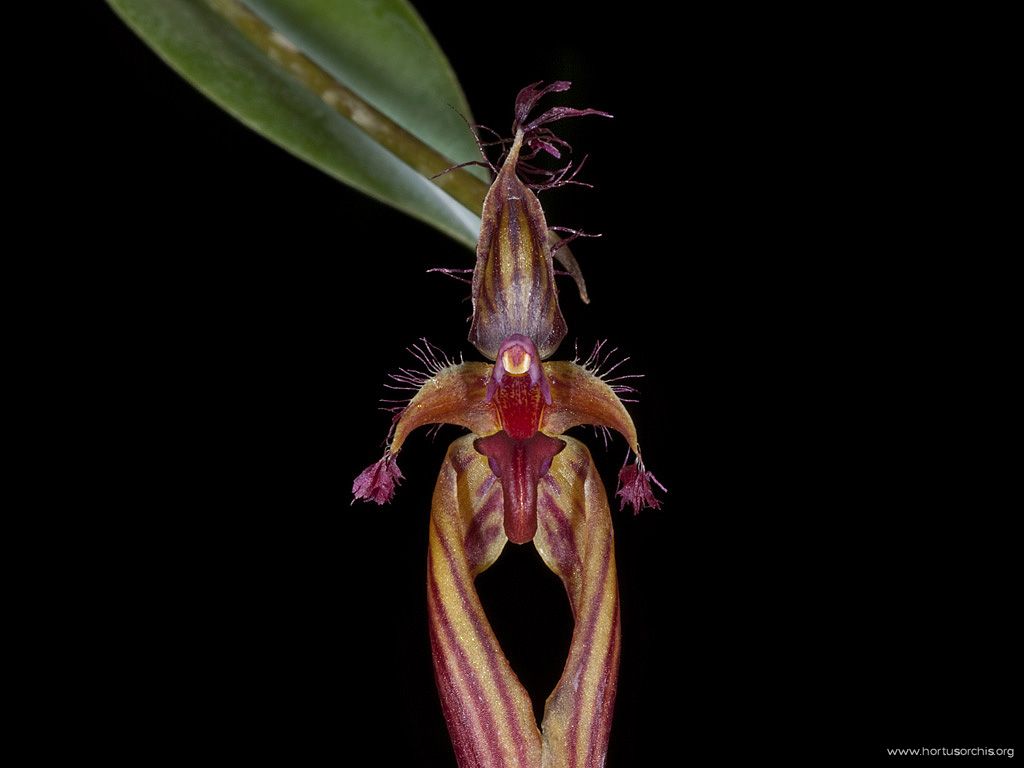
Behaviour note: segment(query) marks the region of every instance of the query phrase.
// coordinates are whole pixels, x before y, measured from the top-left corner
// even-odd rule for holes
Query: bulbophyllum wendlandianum
[[[568,90],[569,82],[556,82],[542,88],[539,83],[524,88],[517,96],[512,140],[498,142],[505,150],[484,204],[472,286],[473,311],[469,340],[489,362],[452,363],[425,341],[413,350],[427,368],[421,376],[405,370],[396,378],[418,390],[396,413],[384,457],[358,475],[352,487],[355,498],[383,504],[391,499],[402,477],[396,459],[410,431],[427,424],[454,424],[471,432],[450,445],[433,494],[429,535],[427,586],[430,637],[440,698],[460,768],[597,768],[604,765],[615,697],[620,647],[619,600],[608,497],[586,445],[564,433],[574,426],[587,424],[618,431],[629,445],[616,493],[623,508],[659,507],[651,483],[661,486],[642,462],[634,425],[618,394],[631,388],[600,373],[601,348],[585,363],[550,361],[567,332],[555,284],[553,239],[535,191],[572,183],[579,166],[545,170],[534,162],[543,154],[559,159],[570,147],[548,127],[563,118],[606,113],[556,106],[531,119],[537,101],[547,93]],[[494,563],[509,540],[517,545],[532,541],[545,564],[565,583],[575,624],[567,660],[538,728],[528,694],[507,662],[474,588],[474,578]],[[582,281],[571,255],[559,259],[582,288]]]

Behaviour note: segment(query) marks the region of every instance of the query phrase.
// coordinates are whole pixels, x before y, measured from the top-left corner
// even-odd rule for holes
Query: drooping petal
[[[552,404],[545,408],[541,422],[541,430],[548,434],[559,435],[573,427],[585,424],[610,427],[624,436],[631,450],[638,453],[637,436],[633,421],[618,396],[606,382],[581,366],[571,362],[546,362],[543,367],[550,383]]]
[[[427,380],[398,416],[395,424],[391,447],[392,452],[397,453],[410,432],[419,427],[429,424],[450,424],[464,427],[477,434],[486,435],[497,431],[500,427],[494,407],[485,401],[486,389],[492,366],[485,363],[468,362],[444,368]]]
[[[566,448],[553,457],[547,474],[538,486],[538,529],[534,542],[545,563],[564,581],[576,625],[562,676],[546,703],[541,735],[537,728],[528,695],[511,669],[490,626],[473,585],[473,579],[495,561],[507,542],[502,521],[503,496],[485,457],[475,451],[471,435],[452,443],[436,486],[432,506],[428,560],[428,606],[435,673],[445,715],[460,768],[599,768],[603,765],[615,697],[620,641],[618,593],[610,513],[603,486],[585,445],[566,437]]]
[[[589,305],[590,301],[585,280],[580,266],[572,252],[567,246],[557,247],[562,240],[553,232],[549,232],[549,245],[552,249],[554,259],[557,260],[566,273],[572,278],[576,285],[581,301]]]
[[[612,386],[583,366],[568,362],[544,362],[544,370],[552,392],[551,403],[543,412],[540,429],[547,434],[562,434],[573,426],[586,425],[604,426],[616,430],[625,438],[631,452],[636,454],[636,462],[623,468],[620,473],[616,495],[620,498],[621,510],[630,505],[636,515],[644,508],[660,509],[660,501],[654,496],[652,483],[663,491],[667,490],[644,465],[641,459],[636,430],[631,417]]]

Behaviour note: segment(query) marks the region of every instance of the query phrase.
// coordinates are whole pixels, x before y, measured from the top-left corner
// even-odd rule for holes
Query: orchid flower
[[[537,101],[548,93],[568,90],[569,82],[527,86],[517,96],[512,139],[486,197],[472,283],[473,310],[469,340],[489,362],[452,362],[426,341],[413,349],[427,369],[422,376],[405,370],[399,378],[419,390],[396,414],[383,457],[355,478],[354,498],[383,504],[391,499],[403,477],[396,461],[411,430],[430,424],[454,424],[470,431],[450,445],[434,491],[429,532],[427,590],[430,637],[439,696],[460,768],[597,768],[604,765],[615,697],[620,649],[619,598],[608,496],[586,445],[564,433],[585,423],[620,432],[636,460],[622,468],[616,493],[623,508],[659,507],[651,484],[660,485],[643,464],[634,425],[619,395],[630,389],[620,380],[600,376],[601,347],[586,363],[550,361],[568,331],[558,301],[549,228],[535,191],[575,182],[571,164],[550,172],[533,162],[542,154],[559,159],[568,146],[549,126],[563,118],[607,113],[556,106],[531,119]],[[496,561],[507,543],[533,543],[544,562],[565,584],[575,624],[567,660],[538,727],[528,695],[504,655],[474,587],[474,579]]]

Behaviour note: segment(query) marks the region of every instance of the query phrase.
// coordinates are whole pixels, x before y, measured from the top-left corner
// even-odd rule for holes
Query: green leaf
[[[307,56],[425,143],[456,162],[479,160],[479,150],[466,122],[473,122],[470,109],[456,77],[442,51],[422,20],[406,0],[246,0],[246,4],[273,28],[297,44]],[[475,167],[472,172],[487,182],[486,171]]]
[[[427,177],[453,164],[478,157],[475,142],[454,107],[470,118],[465,100],[449,66],[424,24],[404,0],[260,0],[249,3],[263,20],[234,0],[108,0],[109,5],[149,46],[190,83],[243,123],[334,177],[433,226],[474,248],[479,230],[479,213],[487,183],[461,169],[431,181]]]

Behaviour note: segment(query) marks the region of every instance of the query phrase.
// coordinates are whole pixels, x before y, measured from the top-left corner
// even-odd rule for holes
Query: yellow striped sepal
[[[565,436],[566,448],[556,456],[538,488],[538,529],[534,542],[546,565],[564,581],[576,625],[563,674],[546,703],[541,729],[537,728],[529,696],[512,670],[490,626],[474,586],[474,578],[496,561],[507,541],[502,522],[502,492],[484,457],[474,449],[472,435],[454,441],[447,454],[433,496],[428,553],[428,607],[435,673],[445,715],[460,768],[599,768],[604,762],[615,696],[620,643],[619,608],[611,519],[605,490],[585,445]]]

